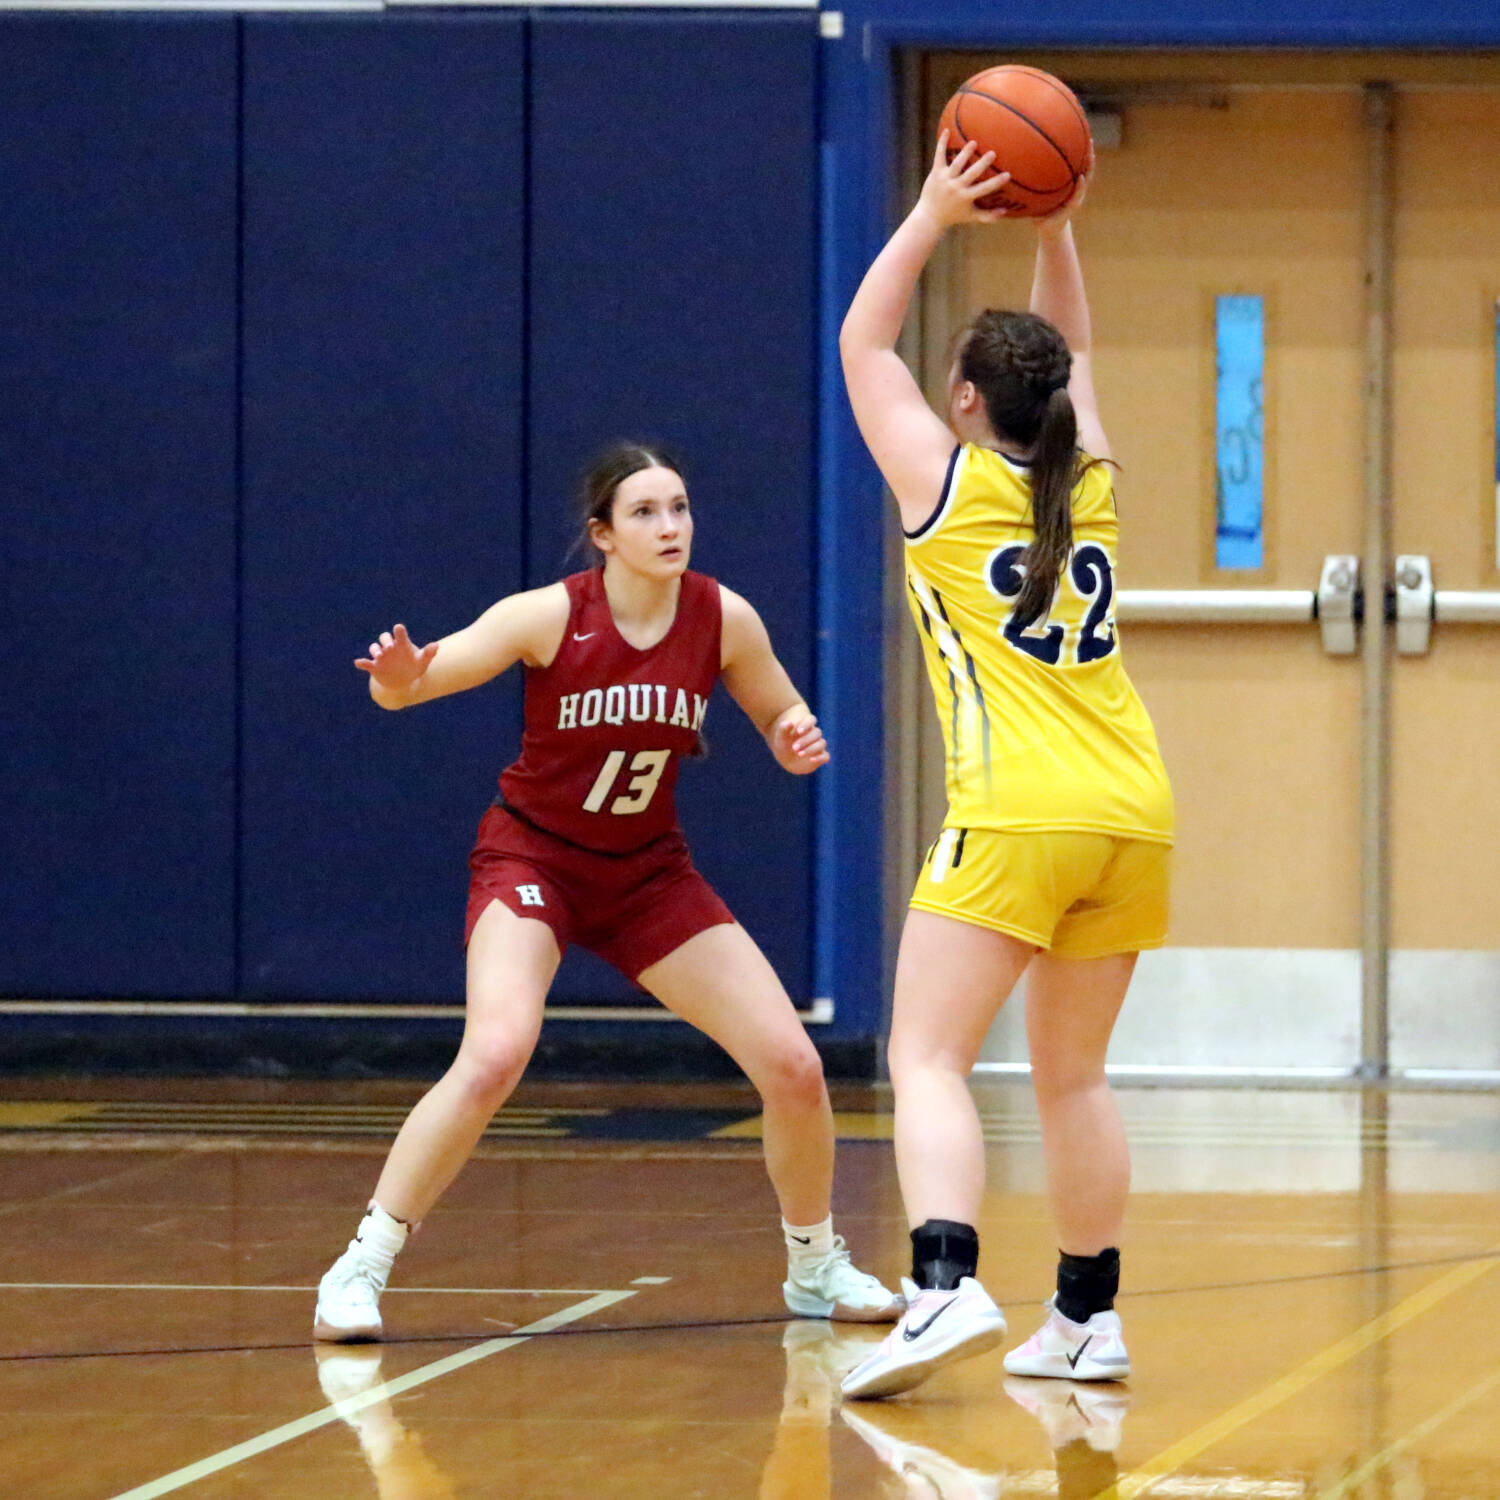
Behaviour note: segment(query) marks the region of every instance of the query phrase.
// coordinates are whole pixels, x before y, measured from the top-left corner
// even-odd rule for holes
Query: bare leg
[[[895,1143],[898,1173],[909,1223],[914,1228],[932,1218],[976,1225],[984,1188],[984,1149],[980,1122],[967,1081],[991,1022],[1036,951],[1033,946],[992,930],[915,908],[907,914],[898,960],[888,1057],[895,1098]]]
[[[1119,1245],[1130,1178],[1128,1150],[1119,1111],[1103,1070],[1108,1044],[1138,956],[1134,953],[1090,960],[1070,960],[1044,955],[1037,958],[1028,980],[1026,1019],[1033,1080],[1040,1114],[1050,1202],[1057,1227],[1060,1249],[1071,1255],[1092,1256]]]
[[[545,997],[561,957],[550,929],[541,921],[519,918],[497,900],[482,913],[470,940],[467,958],[467,1010],[463,1039],[453,1064],[411,1111],[398,1135],[376,1185],[374,1199],[388,1214],[413,1226],[428,1212],[471,1155],[490,1119],[515,1087],[535,1047],[540,1028]]]
[[[764,1149],[768,1172],[787,1223],[802,1225],[819,1224],[830,1212],[834,1148],[833,1122],[821,1061],[774,970],[749,935],[737,924],[720,924],[699,933],[640,975],[637,981],[667,1007],[708,1035],[728,1052],[760,1093],[764,1108]]]

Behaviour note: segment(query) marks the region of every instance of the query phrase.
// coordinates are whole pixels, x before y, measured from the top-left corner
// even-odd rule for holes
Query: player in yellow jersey
[[[841,351],[848,392],[861,432],[897,501],[906,538],[907,586],[945,738],[949,815],[919,874],[899,951],[890,1042],[897,1165],[914,1244],[908,1310],[889,1338],[842,1383],[846,1396],[880,1396],[911,1388],[947,1362],[996,1346],[1006,1320],[976,1279],[985,1147],[967,1079],[998,1008],[1026,972],[1026,1026],[1051,1199],[1061,1253],[1056,1294],[1043,1327],[1004,1361],[1011,1374],[1119,1380],[1130,1368],[1114,1301],[1130,1165],[1121,1121],[1104,1072],[1107,1045],[1139,952],[1165,940],[1173,803],[1151,723],[1123,668],[1114,618],[1117,525],[1109,447],[1099,419],[1091,372],[1089,314],[1069,217],[1083,197],[1036,225],[1038,240],[1030,312],[984,311],[962,332],[948,380],[946,421],[931,411],[894,347],[919,275],[950,226],[1001,219],[975,205],[998,184],[991,158],[970,145],[949,165],[942,140],[918,202],[866,274],[842,326]]]

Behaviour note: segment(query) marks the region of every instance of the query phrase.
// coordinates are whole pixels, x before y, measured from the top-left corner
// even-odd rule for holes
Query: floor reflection
[[[848,1404],[840,1416],[896,1478],[891,1493],[909,1500],[995,1500],[1006,1495],[1055,1494],[1059,1500],[1091,1500],[1112,1495],[1119,1475],[1116,1456],[1131,1398],[1125,1387],[1117,1383],[1091,1384],[1011,1377],[1004,1382],[1005,1395],[1040,1423],[1052,1454],[1052,1472],[1028,1465],[1024,1453],[1002,1466],[980,1451],[973,1434],[954,1429],[953,1413],[904,1402]]]
[[[1127,1388],[1114,1382],[1090,1384],[1010,1376],[1003,1382],[1006,1395],[1039,1421],[1052,1448],[1057,1477],[1059,1500],[1092,1500],[1110,1490],[1118,1478],[1116,1456],[1131,1398]]]
[[[454,1500],[457,1492],[451,1480],[426,1452],[421,1439],[396,1419],[389,1398],[379,1392],[383,1351],[379,1344],[331,1345],[315,1345],[318,1382],[327,1401],[355,1434],[374,1479],[379,1500]]]
[[[843,1407],[842,1420],[869,1446],[879,1460],[889,1468],[900,1483],[893,1493],[916,1500],[999,1500],[1003,1473],[970,1467],[935,1446],[941,1431],[919,1407],[868,1402]]]
[[[831,1487],[829,1428],[841,1399],[839,1387],[843,1378],[870,1350],[884,1332],[814,1320],[797,1320],[787,1324],[782,1340],[786,1363],[782,1409],[770,1455],[763,1471],[759,1494],[760,1500],[827,1500]]]

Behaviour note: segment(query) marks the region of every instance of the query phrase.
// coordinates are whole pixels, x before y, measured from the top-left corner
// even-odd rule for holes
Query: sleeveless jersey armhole
[[[534,666],[522,661],[523,668],[528,677],[532,676],[541,677],[549,673],[565,653],[570,635],[575,627],[575,621],[580,619],[588,599],[588,570],[559,579],[567,595],[568,607],[556,649],[548,662]]]
[[[908,544],[915,543],[934,532],[951,505],[957,486],[961,458],[965,448],[961,445],[954,449],[949,461],[940,493],[932,513],[915,529],[903,529],[903,534]]]

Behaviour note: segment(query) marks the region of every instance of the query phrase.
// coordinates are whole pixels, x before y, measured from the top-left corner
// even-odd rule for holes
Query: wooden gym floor
[[[1475,1500],[1500,1494],[1500,1100],[1486,1093],[1123,1090],[1137,1170],[1121,1309],[1137,1375],[1126,1387],[1008,1381],[995,1354],[944,1372],[907,1398],[839,1408],[837,1379],[879,1333],[785,1319],[774,1205],[761,1172],[753,1099],[735,1087],[528,1086],[500,1116],[478,1155],[404,1255],[386,1304],[388,1344],[315,1351],[309,1337],[315,1279],[348,1238],[390,1136],[418,1085],[30,1080],[0,1090],[0,1493],[18,1500],[139,1500],[180,1493],[192,1500],[428,1500],[432,1497],[767,1500],[1226,1497]],[[1024,1084],[980,1089],[991,1154],[982,1273],[1020,1338],[1031,1332],[1053,1268],[1034,1113]],[[837,1216],[861,1263],[892,1279],[907,1267],[883,1091],[841,1089]]]

